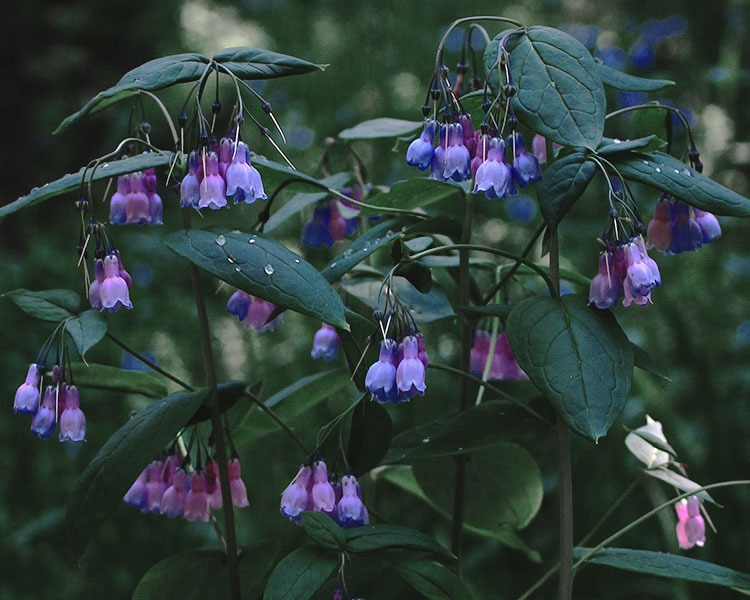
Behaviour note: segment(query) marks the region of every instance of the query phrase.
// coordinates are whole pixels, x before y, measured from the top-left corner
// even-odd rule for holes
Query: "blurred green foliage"
[[[34,0],[5,8],[3,103],[4,125],[2,204],[111,150],[127,132],[128,104],[111,109],[54,138],[49,132],[97,92],[111,85],[126,71],[156,56],[192,50],[208,53],[230,45],[256,45],[330,65],[325,72],[268,83],[264,91],[289,138],[289,156],[303,171],[317,176],[325,138],[364,119],[382,116],[418,120],[439,37],[452,19],[498,9],[478,1],[428,3],[246,0],[241,3],[84,1],[72,4]],[[722,218],[723,238],[694,254],[658,258],[663,284],[650,307],[616,311],[631,339],[646,348],[673,380],[667,383],[637,371],[631,399],[618,423],[597,446],[573,438],[576,539],[581,538],[637,475],[637,465],[624,449],[622,425],[640,426],[646,412],[663,422],[666,436],[699,483],[744,477],[750,460],[750,368],[750,241],[743,221]],[[63,507],[78,475],[110,435],[148,399],[87,390],[80,399],[89,421],[88,443],[76,445],[42,442],[28,433],[28,418],[10,414],[11,397],[51,328],[3,301],[0,307],[4,346],[0,392],[8,407],[0,423],[2,488],[0,492],[0,598],[127,598],[150,565],[177,552],[217,546],[210,526],[146,515],[126,506],[119,508],[92,541],[79,566],[72,564],[66,548]],[[507,7],[507,15],[533,25],[593,24],[599,28],[599,45],[620,46],[627,53],[638,41],[648,20],[683,15],[687,31],[656,46],[653,65],[640,70],[626,61],[630,73],[675,79],[677,86],[649,97],[692,109],[706,173],[746,196],[750,193],[750,113],[745,108],[750,85],[750,39],[744,34],[750,14],[744,1],[666,2],[638,6],[619,0],[606,5],[588,0],[531,0]],[[161,231],[124,228],[115,233],[134,281],[134,312],[109,315],[110,330],[140,351],[154,353],[160,365],[193,383],[204,382],[199,340],[194,307],[186,266],[160,243]],[[71,194],[0,222],[0,290],[68,287],[83,293],[83,277],[75,265],[79,223]],[[228,289],[208,295],[220,379],[264,380],[264,398],[298,378],[325,368],[308,357],[317,322],[293,313],[272,333],[245,332],[224,310]],[[304,458],[283,433],[272,430],[253,439],[236,431],[251,507],[237,512],[240,543],[268,536],[282,539],[282,556],[302,542],[304,533],[277,515],[279,495]],[[545,570],[521,553],[467,533],[465,575],[481,597],[514,598]],[[725,508],[710,511],[718,532],[693,556],[749,572],[750,490],[734,487],[715,495]],[[588,566],[576,579],[576,598],[717,598],[717,591]],[[593,275],[606,209],[601,181],[571,211],[562,228],[563,264]],[[540,432],[520,440],[541,466],[546,490],[540,514],[520,536],[549,563],[557,554],[556,472],[552,439]],[[414,527],[448,541],[450,525],[425,505],[374,476],[363,479],[365,500],[376,518]],[[427,395],[393,411],[394,433],[457,408],[457,383],[444,372],[430,372]],[[479,200],[478,240],[519,249],[540,218],[526,226],[511,220],[497,201]],[[388,183],[414,175],[404,164],[404,144],[354,142],[374,183]],[[676,551],[673,515],[643,525],[619,541],[621,546]],[[600,531],[605,536],[665,499],[666,487],[650,484],[638,488]],[[292,424],[305,443],[313,445],[316,429],[359,396],[351,386]],[[386,592],[360,558],[346,575],[354,593],[370,598],[411,598],[414,593],[396,580]],[[432,360],[456,362],[456,338],[443,323],[424,330]],[[122,351],[105,341],[90,351],[89,360],[120,366]],[[165,232],[180,227],[176,194],[163,189]],[[169,134],[158,113],[147,106],[155,143],[169,149]],[[290,248],[299,250],[298,233],[306,214],[275,232]],[[233,227],[248,228],[255,222],[256,206],[232,209]],[[330,158],[332,172],[347,169],[346,154],[337,146]],[[305,249],[306,258],[321,268],[333,252]],[[657,194],[644,188],[639,196],[644,214],[650,214]],[[630,122],[621,118],[607,133],[628,138]],[[248,140],[255,151],[273,157],[272,148],[256,136]],[[234,406],[229,423],[243,423],[250,406]],[[185,91],[163,95],[176,114]],[[624,99],[609,93],[610,109]],[[552,597],[552,583],[538,597]],[[445,56],[449,65],[458,61],[455,53]],[[265,418],[255,410],[248,419]]]

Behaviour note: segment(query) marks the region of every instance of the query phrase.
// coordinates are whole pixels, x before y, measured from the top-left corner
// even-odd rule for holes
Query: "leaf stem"
[[[162,101],[154,94],[146,90],[140,89],[139,92],[146,95],[155,101],[161,110],[169,126],[173,139],[176,148],[180,140],[173,122],[169,113]]]
[[[194,388],[177,377],[173,375],[128,346],[118,338],[107,331],[106,335],[109,339],[135,358],[152,369],[168,378],[190,392],[195,391]]]
[[[300,446],[306,456],[311,454],[307,448],[296,435],[271,408],[252,394],[246,393],[250,400],[254,403],[263,411],[282,429]]]
[[[208,320],[204,297],[200,284],[200,277],[198,267],[190,262],[191,280],[195,298],[200,328],[205,372],[210,393],[208,407],[211,419],[212,433],[215,443],[224,516],[227,548],[227,564],[229,573],[230,593],[232,599],[239,600],[240,596],[240,588],[236,534],[231,493],[229,484],[228,461],[218,399],[218,392],[214,361]],[[189,209],[183,209],[182,213],[185,230],[190,228],[190,214]]]

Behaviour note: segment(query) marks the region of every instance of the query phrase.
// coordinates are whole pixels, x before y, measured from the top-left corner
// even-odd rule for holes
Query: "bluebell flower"
[[[367,391],[375,395],[380,402],[386,402],[397,396],[398,392],[396,385],[396,367],[394,364],[394,357],[397,351],[396,343],[392,339],[387,339],[382,342],[378,361],[371,365],[366,375],[365,383]]]
[[[527,151],[523,138],[519,133],[514,133],[509,136],[507,140],[507,145],[514,154],[512,170],[515,181],[522,188],[539,181],[542,176],[542,172],[539,162],[535,156]]]
[[[434,152],[434,140],[438,125],[434,119],[429,118],[425,120],[424,129],[420,137],[411,142],[408,148],[406,156],[406,161],[408,165],[418,167],[421,171],[430,167]]]
[[[401,349],[403,353],[403,357],[400,361],[396,373],[396,382],[401,399],[409,399],[418,393],[423,395],[426,389],[425,378],[425,366],[419,357],[418,342],[417,338],[413,336],[406,336],[402,342]]]
[[[703,237],[700,226],[691,216],[690,207],[686,202],[676,201],[671,205],[672,213],[672,240],[670,250],[672,254],[677,254],[688,251],[695,251],[701,246]]]
[[[336,507],[336,520],[341,527],[347,527],[369,524],[369,517],[367,509],[361,499],[361,492],[360,487],[356,479],[353,475],[344,475],[341,480],[342,495]]]
[[[702,243],[706,244],[710,243],[722,235],[722,233],[720,225],[716,217],[711,213],[694,208],[695,220],[700,227],[702,238]]]
[[[227,311],[231,314],[237,316],[240,321],[242,321],[247,317],[248,311],[252,298],[249,294],[241,290],[237,290],[230,298],[227,304]]]
[[[447,145],[447,140],[448,126],[444,124],[440,126],[439,135],[439,140],[438,145],[434,150],[433,156],[430,165],[430,178],[441,181],[445,181],[444,170]]]
[[[445,151],[443,177],[446,180],[451,179],[458,182],[462,181],[470,177],[470,167],[471,157],[468,149],[464,144],[463,130],[460,124],[457,123],[449,125],[447,135],[447,146]]]
[[[511,168],[505,160],[505,144],[501,138],[491,138],[486,160],[477,169],[474,188],[471,193],[485,192],[488,198],[505,198],[517,194]]]
[[[302,231],[301,238],[302,243],[311,247],[317,248],[324,244],[330,248],[335,243],[328,229],[331,219],[331,209],[329,204],[324,204],[315,207],[312,219],[305,224]]]
[[[234,158],[232,162],[226,169],[226,196],[234,196],[234,203],[243,202],[250,204],[257,199],[266,199],[267,197],[264,190],[260,174],[256,168],[252,166],[247,158],[248,154],[245,144],[240,141],[237,146]]]
[[[315,333],[311,355],[315,359],[323,357],[326,362],[330,362],[337,357],[340,343],[340,338],[333,327],[325,323],[323,323],[320,329]]]
[[[200,180],[198,174],[199,166],[198,155],[194,150],[190,155],[188,164],[189,166],[188,174],[182,180],[180,188],[180,194],[181,200],[180,204],[182,208],[193,207],[197,208],[200,200]]]
[[[41,405],[32,420],[31,427],[31,432],[42,439],[48,439],[54,431],[56,426],[56,401],[57,391],[55,386],[47,386],[44,397]]]
[[[29,367],[24,383],[17,389],[14,400],[14,413],[27,414],[33,414],[37,412],[39,405],[40,395],[39,388],[41,377],[41,370],[38,364],[32,363]]]

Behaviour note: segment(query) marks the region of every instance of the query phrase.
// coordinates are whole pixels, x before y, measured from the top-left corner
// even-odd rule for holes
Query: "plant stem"
[[[163,375],[172,381],[176,383],[188,391],[194,391],[194,388],[160,367],[139,353],[128,346],[109,332],[105,335],[116,344],[135,358],[152,369]]]
[[[212,433],[215,443],[224,516],[227,548],[227,563],[230,582],[230,594],[233,599],[240,600],[240,586],[238,568],[237,543],[232,501],[229,482],[228,463],[218,398],[217,382],[207,314],[204,297],[200,285],[199,268],[190,262],[190,271],[200,326],[204,364],[210,395],[208,406],[212,427]],[[189,209],[182,209],[183,222],[186,229],[190,228],[190,216]]]
[[[283,430],[297,443],[306,455],[310,454],[309,450],[306,447],[296,435],[271,408],[254,396],[250,394],[247,394],[251,401],[257,405],[262,410]]]
[[[573,553],[573,514],[572,475],[568,426],[558,413],[555,424],[555,436],[559,486],[560,575],[558,582],[558,600],[570,600],[572,596],[573,573],[572,569]],[[554,286],[553,296],[559,297],[559,240],[557,228],[552,228],[550,232],[550,277]]]
[[[460,576],[461,568],[462,537],[465,506],[466,470],[467,457],[463,454],[456,457],[452,524],[451,547],[453,554],[457,557],[456,566],[456,571]],[[468,306],[471,300],[470,291],[469,251],[468,243],[471,239],[473,212],[472,199],[470,195],[465,195],[465,211],[462,235],[462,246],[459,250],[459,302],[461,306]],[[460,344],[459,371],[469,374],[470,368],[470,356],[473,334],[473,325],[470,316],[465,312],[461,312],[459,316],[459,336]],[[460,406],[459,410],[463,412],[469,408],[471,401],[471,380],[462,377],[460,384]]]

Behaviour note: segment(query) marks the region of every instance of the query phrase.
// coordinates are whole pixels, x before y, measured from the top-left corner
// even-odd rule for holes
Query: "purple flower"
[[[321,460],[315,462],[313,469],[313,484],[311,494],[313,506],[313,510],[328,513],[332,513],[336,506],[336,496],[335,491],[329,480],[327,469],[325,462]]]
[[[236,507],[246,507],[250,505],[247,496],[246,486],[241,478],[241,468],[239,458],[231,458],[228,464],[229,479],[232,504]]]
[[[623,305],[628,308],[633,301],[638,305],[645,305],[651,302],[650,295],[651,290],[660,285],[660,278],[658,268],[655,263],[647,254],[641,242],[632,241],[624,248],[627,265],[626,277],[623,281],[624,297]]]
[[[101,299],[101,285],[104,281],[105,277],[103,261],[102,259],[94,259],[94,271],[95,277],[90,286],[88,295],[91,307],[99,310],[103,310]]]
[[[199,161],[197,153],[194,151],[190,153],[189,162],[189,170],[187,175],[183,179],[180,186],[181,208],[196,207],[197,209],[200,199],[200,180],[198,176]]]
[[[535,156],[527,151],[523,138],[519,133],[515,133],[508,137],[507,144],[514,154],[514,158],[512,170],[513,176],[517,184],[522,188],[539,181],[542,176],[541,168],[539,162]]]
[[[273,330],[283,319],[283,314],[280,314],[270,322],[266,322],[276,308],[275,305],[262,299],[256,297],[252,301],[249,306],[247,314],[247,319],[244,326],[247,331],[252,327],[255,331],[260,332]]]
[[[206,490],[209,506],[213,510],[217,510],[223,507],[223,501],[218,474],[218,465],[214,460],[210,459],[205,463],[206,485]]]
[[[430,178],[436,180],[445,181],[446,177],[444,176],[445,158],[447,146],[447,140],[448,126],[444,124],[440,126],[439,133],[439,140],[438,145],[434,150],[432,159],[430,165]]]
[[[668,196],[664,196],[657,201],[654,213],[654,217],[649,223],[647,232],[648,248],[656,247],[660,252],[666,252],[671,248],[672,240],[671,207],[671,203]]]
[[[219,174],[223,179],[227,180],[226,175],[229,166],[231,165],[232,161],[233,142],[230,137],[224,136],[219,143],[218,156],[219,161],[218,166]],[[228,193],[227,196],[234,195]]]
[[[614,255],[610,252],[606,251],[601,253],[599,257],[599,263],[598,274],[591,280],[589,299],[589,304],[595,304],[596,308],[604,309],[610,307],[616,306],[620,298],[624,297],[624,292],[622,281],[617,277],[614,267]]]
[[[340,339],[334,327],[327,324],[323,323],[321,327],[315,334],[311,356],[315,359],[323,357],[326,362],[332,362],[337,356],[340,343]]]
[[[409,399],[418,393],[423,395],[426,389],[425,380],[425,367],[418,355],[418,343],[416,337],[412,336],[406,336],[401,343],[401,348],[403,352],[403,359],[399,362],[396,374],[396,380],[399,394],[402,399]]]
[[[312,219],[305,224],[302,231],[301,238],[302,243],[311,247],[317,248],[324,244],[329,247],[332,247],[334,243],[328,228],[331,218],[331,211],[330,204],[328,203],[314,207]]]
[[[353,475],[346,475],[341,479],[342,495],[336,508],[336,519],[341,527],[347,527],[368,524],[369,520],[368,512],[364,504],[361,499],[361,494],[360,487],[356,479]]]
[[[56,386],[47,386],[43,401],[37,412],[34,415],[31,425],[31,432],[42,439],[48,439],[52,434],[56,426],[56,410],[57,390]]]
[[[241,290],[237,290],[230,298],[227,304],[227,311],[231,314],[237,316],[240,321],[243,321],[247,315],[249,307],[252,301],[252,296]]]
[[[205,175],[203,179],[200,183],[200,199],[198,203],[198,208],[204,208],[219,209],[227,206],[225,191],[225,183],[218,170],[218,158],[216,152],[209,152],[204,154],[205,170]]]
[[[134,308],[130,300],[128,286],[125,279],[120,274],[121,264],[116,254],[112,253],[104,258],[103,264],[105,279],[101,284],[99,291],[101,302],[101,310],[108,310],[112,312],[119,310],[120,306],[130,309]]]
[[[232,162],[226,170],[226,192],[227,196],[234,196],[234,204],[243,201],[249,204],[253,203],[257,199],[267,199],[265,194],[260,174],[249,162],[247,158],[248,154],[245,144],[240,141],[237,145],[234,158]]]
[[[16,391],[14,401],[13,413],[28,414],[32,414],[36,413],[39,407],[40,395],[39,387],[41,379],[41,373],[40,366],[33,362],[28,369],[25,381]]]
[[[76,442],[83,441],[85,437],[86,429],[86,418],[79,405],[79,393],[76,385],[72,385],[67,388],[65,395],[65,406],[60,415],[60,429],[59,438],[60,442],[68,440]]]
[[[546,164],[547,160],[546,145],[546,138],[536,133],[532,141],[532,152],[541,166],[541,164]]]
[[[282,494],[280,507],[280,511],[282,515],[299,522],[301,513],[306,510],[312,510],[312,489],[313,471],[310,466],[302,466],[293,480],[287,487]]]
[[[185,502],[187,494],[185,490],[185,485],[187,481],[187,473],[181,468],[177,468],[174,474],[171,485],[165,491],[161,501],[161,513],[166,515],[170,518],[174,518],[178,516],[182,516],[184,512]]]
[[[690,211],[690,206],[686,203],[679,201],[675,201],[672,205],[672,241],[670,250],[672,254],[677,254],[688,251],[694,251],[702,245],[703,234],[699,225],[691,216]]]
[[[426,369],[429,363],[429,356],[426,350],[426,348],[423,334],[418,331],[414,334],[417,340],[418,350],[418,357]]]
[[[707,212],[694,208],[693,211],[695,216],[695,220],[701,231],[702,239],[702,243],[706,244],[710,243],[722,235],[722,233],[720,225],[715,215],[709,212]]]
[[[207,495],[205,490],[206,484],[205,474],[200,470],[193,473],[191,479],[191,491],[186,495],[184,510],[184,518],[189,521],[198,521],[209,522],[209,509]]]
[[[371,365],[366,375],[365,383],[367,391],[375,395],[380,402],[387,402],[393,398],[397,398],[398,390],[396,383],[396,367],[393,362],[394,356],[397,350],[396,343],[390,339],[385,339],[381,344],[380,352],[378,361]]]
[[[165,465],[163,461],[158,460],[151,463],[149,467],[149,478],[146,486],[148,499],[147,509],[159,514],[161,510],[161,504],[162,498],[168,486],[163,477]]]
[[[130,191],[130,179],[129,175],[123,175],[118,177],[117,184],[117,190],[113,195],[110,201],[110,224],[124,225],[127,221],[126,208],[126,198]]]
[[[336,242],[342,240],[346,237],[348,228],[346,220],[341,215],[338,209],[338,202],[332,202],[330,205],[330,211],[331,215],[328,226],[328,232],[333,242]]]
[[[475,155],[477,145],[477,141],[470,114],[463,112],[459,118],[459,123],[462,129],[463,144],[468,151],[471,158]]]
[[[477,330],[474,335],[474,343],[470,352],[470,373],[475,376],[481,377],[485,367],[491,342],[491,336],[487,331]]]
[[[420,137],[411,142],[408,148],[406,156],[406,161],[409,166],[415,166],[422,170],[427,169],[430,165],[435,151],[433,144],[438,125],[434,119],[429,118],[425,120],[424,129]]]
[[[681,549],[685,550],[693,548],[694,546],[703,547],[705,543],[705,523],[703,518],[700,514],[700,502],[697,496],[690,496],[680,500],[675,506],[678,518],[678,523],[676,528],[678,540]]]
[[[444,160],[443,178],[447,180],[451,179],[458,182],[462,181],[470,177],[470,165],[471,159],[469,151],[464,144],[463,135],[463,130],[461,124],[452,124],[448,126],[447,141],[447,146],[445,151]]]
[[[484,191],[488,198],[506,198],[517,193],[513,180],[511,168],[505,160],[505,145],[502,139],[495,137],[490,140],[489,149],[486,159],[477,169],[473,193]]]
[[[144,514],[147,510],[148,503],[147,482],[150,466],[149,464],[141,473],[125,495],[123,499],[123,503],[139,508]]]
[[[127,194],[125,200],[126,222],[130,224],[138,225],[149,224],[151,220],[149,201],[145,189],[145,178],[144,173],[139,171],[130,174],[130,193]]]

